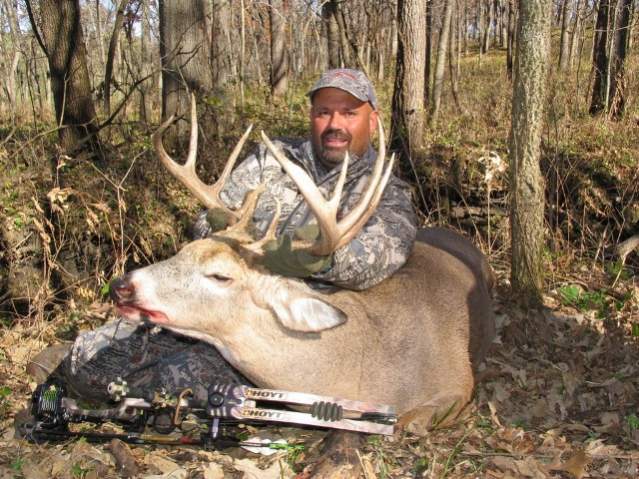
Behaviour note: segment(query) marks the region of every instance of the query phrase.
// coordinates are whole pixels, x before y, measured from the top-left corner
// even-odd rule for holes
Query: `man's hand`
[[[305,278],[323,270],[331,264],[332,260],[332,256],[316,256],[302,250],[292,251],[292,238],[286,234],[275,240],[271,241],[266,244],[264,248],[265,252],[263,264],[272,272],[287,277]],[[316,225],[308,225],[295,230],[295,234],[299,239],[311,240],[316,238],[319,234],[319,230]]]
[[[229,220],[228,213],[221,208],[212,208],[207,211],[206,215],[206,219],[211,228],[211,232],[213,233],[224,230],[229,226]]]

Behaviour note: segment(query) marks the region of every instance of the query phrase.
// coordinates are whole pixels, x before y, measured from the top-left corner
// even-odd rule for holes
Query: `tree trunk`
[[[563,4],[561,9],[562,13],[561,30],[560,38],[559,67],[560,71],[565,71],[569,64],[568,60],[569,56],[569,34],[568,30],[569,20],[569,6],[570,0],[563,0]]]
[[[477,26],[476,30],[478,42],[478,49],[479,63],[481,64],[483,49],[484,23],[484,10],[485,4],[483,0],[477,0],[476,7],[477,5]]]
[[[570,50],[569,65],[571,68],[573,67],[575,58],[577,54],[580,35],[581,27],[581,0],[576,0],[575,5],[575,18],[571,35],[570,44]]]
[[[352,58],[350,45],[348,39],[348,28],[344,19],[343,13],[338,2],[336,4],[334,14],[338,25],[340,44],[340,49],[342,64],[346,67],[351,68],[355,68],[355,63]]]
[[[106,53],[104,48],[104,44],[102,36],[101,24],[100,15],[100,10],[101,6],[100,4],[100,0],[95,0],[95,7],[94,11],[95,19],[96,41],[98,45],[98,49],[100,53],[100,59],[102,64],[106,64]]]
[[[464,54],[467,55],[468,51],[468,31],[469,27],[468,20],[468,13],[469,9],[467,0],[463,0],[464,11],[463,12],[463,27],[462,31],[463,49]]]
[[[432,8],[433,0],[426,0],[426,40],[425,59],[424,82],[424,110],[427,111],[430,107],[430,97],[431,91],[430,87],[431,77],[431,66],[432,34]]]
[[[550,0],[519,0],[519,20],[517,30],[517,47],[512,105],[512,123],[510,137],[510,165],[511,209],[510,216],[512,251],[511,283],[513,295],[522,305],[540,304],[543,284],[544,207],[544,182],[540,168],[540,146],[543,123],[550,42]]]
[[[286,15],[285,6],[283,0],[270,0],[270,16],[271,38],[271,94],[273,99],[277,99],[283,97],[287,91],[288,71],[288,53],[285,47],[286,39]]]
[[[8,22],[11,41],[11,45],[3,52],[6,60],[11,59],[7,65],[6,71],[7,76],[6,81],[7,103],[11,109],[12,117],[16,117],[18,91],[16,79],[20,57],[21,43],[21,33],[18,18],[17,6],[12,1],[4,0],[4,9]]]
[[[443,89],[444,76],[447,57],[447,51],[449,40],[452,12],[453,0],[447,0],[445,5],[444,16],[442,20],[442,25],[439,36],[436,63],[433,86],[432,104],[429,122],[431,126],[435,124],[437,120],[440,108],[441,96]]]
[[[500,18],[500,48],[507,48],[508,26],[508,0],[499,0]]]
[[[36,16],[39,20],[42,37],[42,45],[48,60],[57,122],[60,127],[59,134],[62,149],[70,155],[87,146],[87,150],[101,159],[101,151],[97,134],[98,126],[92,96],[86,60],[86,50],[81,25],[79,0],[59,2],[54,0],[43,0],[37,3],[38,9]],[[32,17],[32,26],[36,32],[35,18]]]
[[[111,111],[110,106],[110,85],[112,77],[114,59],[120,31],[123,25],[124,13],[124,9],[130,0],[121,0],[117,10],[112,34],[110,39],[105,70],[103,93],[105,115],[108,117]]]
[[[426,38],[424,26],[426,19],[426,7],[423,0],[398,0],[398,50],[396,60],[396,73],[392,104],[391,133],[391,148],[400,152],[400,167],[405,174],[413,170],[411,164],[414,155],[420,155],[423,145],[424,112],[423,103],[425,59],[425,44]]]
[[[608,36],[609,6],[609,0],[599,0],[593,47],[593,69],[594,79],[593,88],[589,112],[591,115],[595,115],[606,109],[606,97],[608,90],[608,56],[607,52]]]
[[[448,58],[448,63],[452,96],[458,112],[463,114],[463,109],[459,100],[458,89],[458,62],[456,57],[458,53],[458,41],[457,32],[459,23],[458,22],[458,17],[457,4],[456,0],[450,1],[452,11],[451,16],[449,35]]]
[[[483,32],[482,46],[481,47],[483,53],[487,53],[490,47],[491,43],[491,32],[494,20],[494,15],[493,2],[490,0],[486,0],[485,6],[486,12],[486,21],[485,28]]]
[[[149,55],[150,35],[150,25],[149,18],[148,3],[143,1],[141,5],[140,36],[140,52],[139,57],[141,66],[140,67],[140,76],[144,77],[152,71],[152,67],[149,65],[150,61]],[[148,124],[147,97],[147,80],[138,86],[139,97],[138,110],[138,114],[140,119],[144,124]]]
[[[513,55],[515,38],[516,18],[515,4],[515,0],[508,0],[508,30],[507,53],[506,63],[507,67],[507,75],[510,81],[512,80],[513,72]]]
[[[211,48],[212,80],[215,89],[221,92],[232,77],[232,61],[231,52],[232,46],[230,37],[231,11],[230,0],[213,0],[213,4],[211,32]]]
[[[326,24],[327,34],[328,65],[329,69],[340,68],[340,32],[336,17],[337,7],[335,0],[331,0],[323,5],[323,17]]]
[[[624,69],[627,52],[631,14],[632,0],[618,0],[616,12],[617,19],[614,33],[610,69],[610,84],[608,97],[609,105],[609,111],[612,118],[619,119],[622,117],[625,107],[626,94]]]
[[[201,0],[176,1],[160,0],[159,5],[160,35],[160,52],[162,64],[162,120],[166,119],[171,115],[189,112],[189,92],[195,93],[198,97],[210,90],[211,84],[208,51],[207,1]],[[167,144],[174,146],[176,137],[185,138],[189,127],[186,122],[179,122],[178,128],[169,130],[165,136]]]

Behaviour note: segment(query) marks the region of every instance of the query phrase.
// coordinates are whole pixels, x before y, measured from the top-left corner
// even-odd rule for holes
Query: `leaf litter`
[[[596,314],[564,305],[554,295],[547,295],[543,311],[522,311],[502,300],[496,306],[499,331],[491,352],[477,373],[478,383],[473,400],[456,426],[432,432],[423,438],[400,432],[390,438],[372,436],[358,456],[365,479],[417,477],[438,478],[639,478],[639,338],[632,334],[632,323],[638,319],[636,303],[601,320]],[[149,479],[288,478],[308,478],[308,466],[318,457],[320,432],[311,437],[311,446],[295,454],[283,450],[267,457],[237,448],[223,451],[209,451],[184,447],[91,445],[81,440],[52,445],[37,445],[13,438],[13,416],[25,406],[36,384],[25,372],[25,363],[48,344],[55,342],[55,323],[21,324],[0,330],[0,377],[3,387],[0,396],[0,477],[32,479],[50,478],[71,479],[82,478],[137,477]],[[87,314],[105,320],[108,314],[104,306],[96,303]],[[278,428],[270,426],[260,431],[260,437],[283,437]],[[287,428],[283,436],[303,439],[308,430]]]

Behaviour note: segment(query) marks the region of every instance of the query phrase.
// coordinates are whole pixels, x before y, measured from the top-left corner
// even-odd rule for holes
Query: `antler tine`
[[[154,148],[164,166],[175,177],[208,208],[220,208],[228,215],[230,223],[236,223],[242,215],[247,213],[247,208],[243,208],[236,212],[228,208],[220,199],[219,195],[252,129],[252,125],[250,125],[233,150],[217,182],[212,185],[207,185],[198,178],[195,169],[197,153],[198,133],[198,127],[195,95],[191,94],[191,129],[188,154],[186,161],[182,166],[169,156],[163,145],[162,138],[165,131],[175,120],[174,114],[161,125],[152,136]]]
[[[264,245],[268,242],[276,239],[276,231],[281,213],[281,204],[279,200],[275,199],[275,211],[273,217],[269,226],[263,237],[257,241],[245,246],[248,249],[256,253],[260,253]]]
[[[378,118],[379,150],[373,170],[372,174],[365,192],[357,204],[340,222],[340,236],[344,235],[352,228],[359,223],[360,217],[366,213],[376,192],[380,187],[386,153],[385,138],[382,123]],[[381,187],[383,191],[385,185]]]
[[[352,240],[362,227],[363,227],[377,207],[381,199],[386,186],[390,178],[395,159],[394,153],[391,157],[377,188],[366,210],[345,234],[341,238],[336,245],[336,249],[340,248]]]
[[[337,227],[335,219],[337,211],[336,205],[331,209],[333,205],[329,205],[321,192],[307,173],[302,168],[288,160],[273,144],[266,134],[262,130],[261,135],[263,140],[269,150],[287,173],[294,181],[316,217],[321,230],[324,237],[334,237],[337,233]],[[340,178],[342,185],[343,183],[342,176],[345,176],[345,172]]]

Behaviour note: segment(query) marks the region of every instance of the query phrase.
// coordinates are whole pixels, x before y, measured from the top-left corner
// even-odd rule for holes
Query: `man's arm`
[[[366,289],[380,282],[390,276],[405,263],[412,250],[417,230],[417,218],[412,205],[409,189],[405,183],[394,177],[392,177],[374,214],[354,239],[334,253],[332,265],[329,270],[314,274],[313,278],[329,282],[341,287],[356,290]]]
[[[234,169],[227,180],[225,185],[220,195],[221,200],[231,209],[236,209],[241,206],[247,193],[256,188],[271,174],[277,174],[281,169],[274,159],[267,161],[264,148],[261,144],[252,154],[247,157],[238,165]],[[214,232],[212,226],[215,222],[210,216],[214,213],[210,210],[203,210],[198,214],[192,227],[192,231],[191,235],[193,239],[202,239]]]

